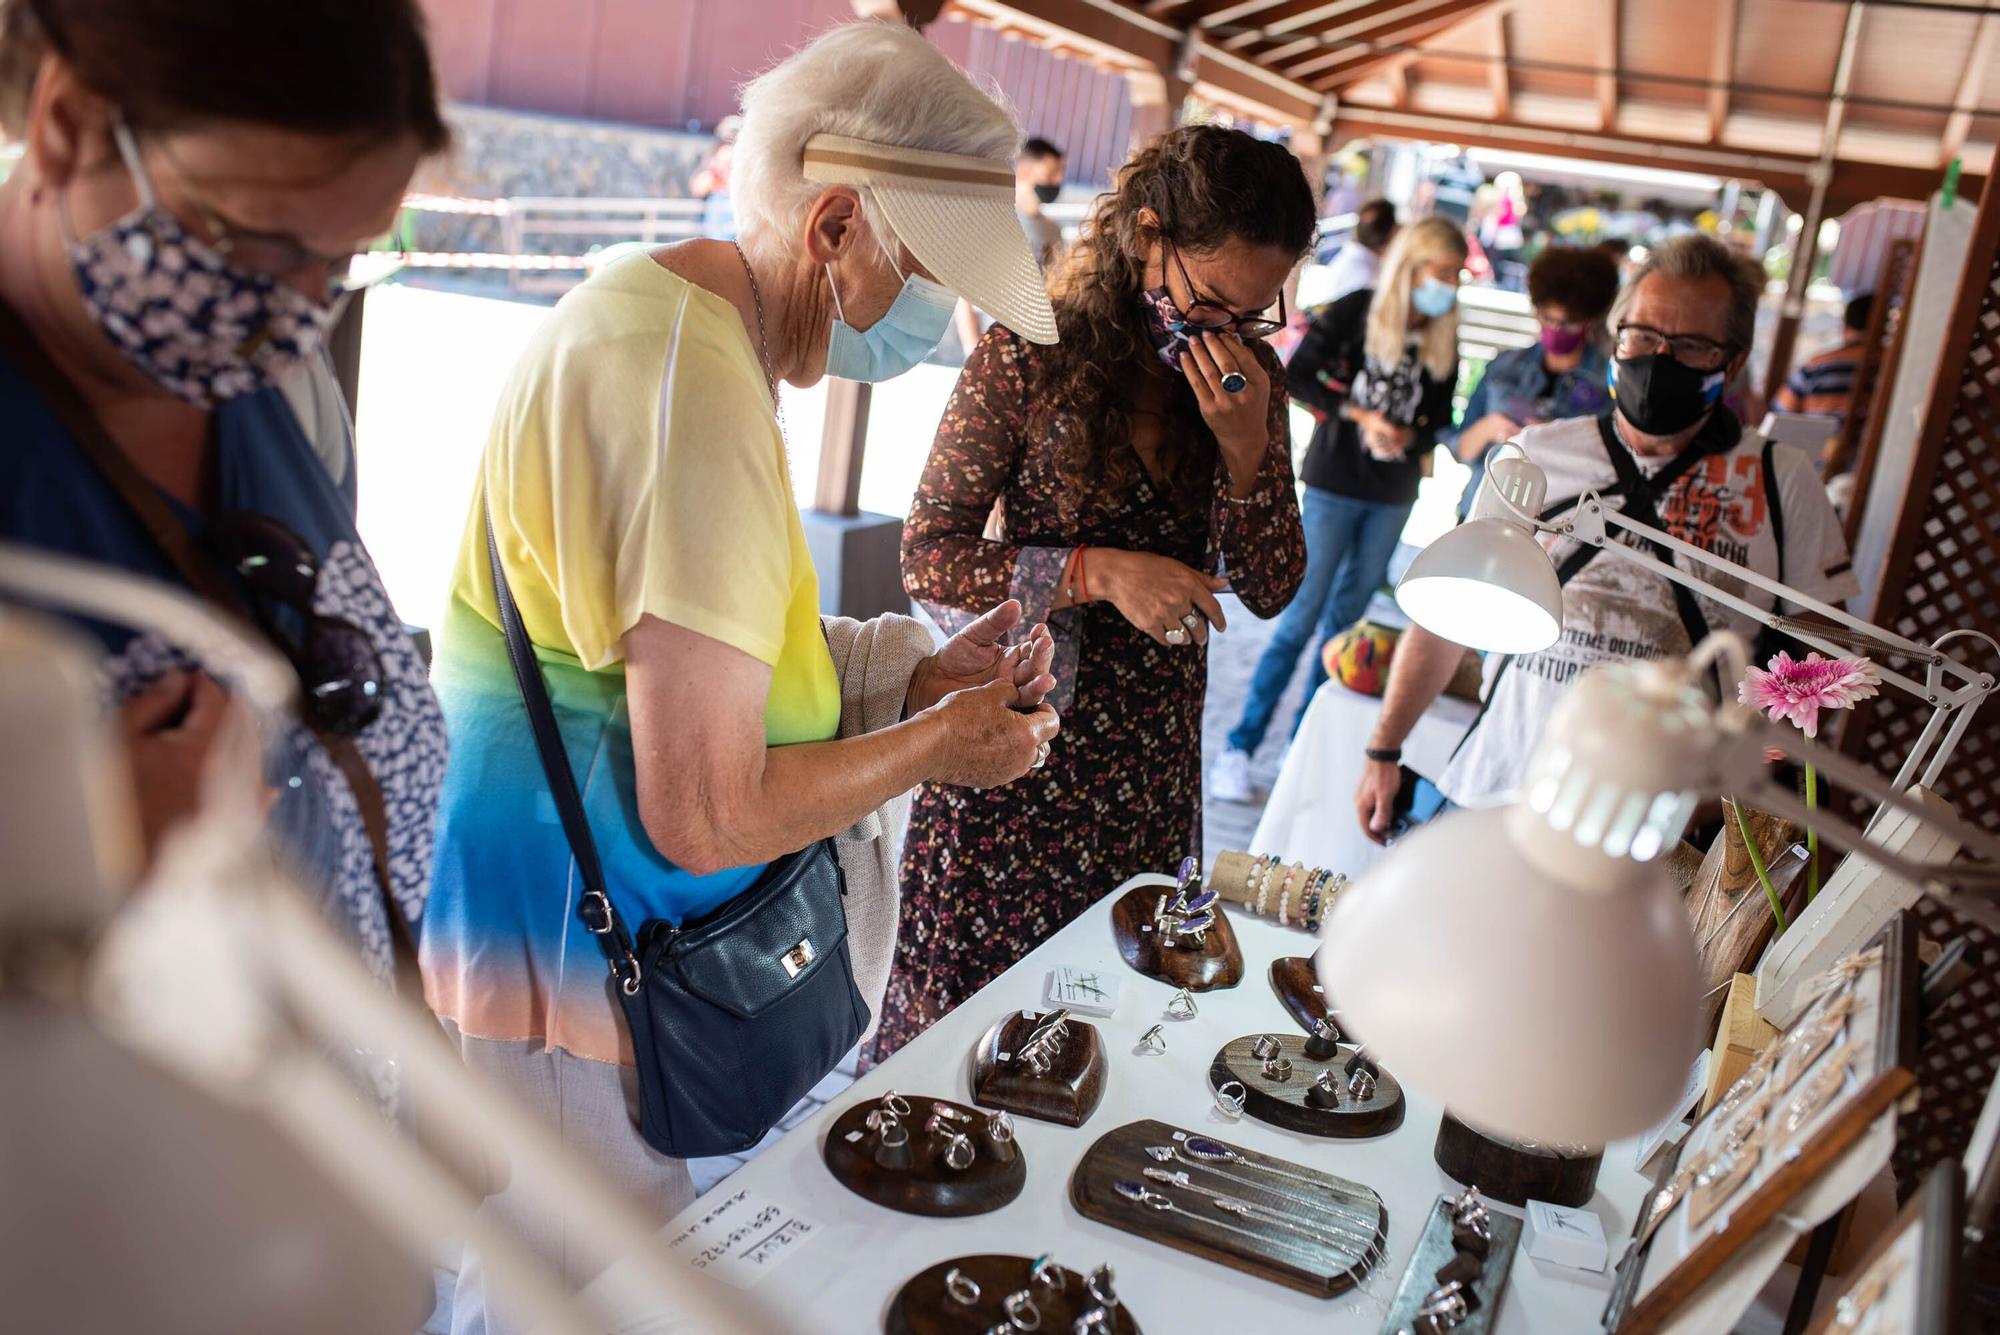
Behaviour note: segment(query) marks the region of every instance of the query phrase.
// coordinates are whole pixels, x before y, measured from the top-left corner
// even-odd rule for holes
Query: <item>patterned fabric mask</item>
[[[140,369],[173,395],[202,408],[263,388],[273,376],[297,365],[315,351],[337,315],[337,305],[318,303],[270,277],[241,273],[161,206],[129,128],[121,120],[113,125],[114,140],[141,198],[138,208],[86,237],[70,235],[64,210],[66,246],[86,308],[111,341]]]
[[[1190,344],[1184,315],[1170,298],[1166,287],[1163,285],[1140,293],[1141,308],[1149,339],[1163,363],[1175,372],[1181,370],[1181,357]]]

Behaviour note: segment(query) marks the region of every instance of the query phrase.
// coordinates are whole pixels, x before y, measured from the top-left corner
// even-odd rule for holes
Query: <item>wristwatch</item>
[[[1364,752],[1367,759],[1372,762],[1396,764],[1401,762],[1402,754],[1400,748],[1383,748],[1367,747]]]

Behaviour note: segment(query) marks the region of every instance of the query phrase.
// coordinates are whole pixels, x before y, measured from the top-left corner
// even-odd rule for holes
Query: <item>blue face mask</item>
[[[1440,318],[1453,310],[1457,300],[1457,288],[1426,274],[1412,294],[1412,305],[1419,313],[1429,318]]]
[[[883,316],[863,332],[846,323],[838,291],[828,265],[827,272],[838,314],[831,327],[826,374],[854,381],[877,382],[898,376],[922,362],[940,343],[958,303],[955,293],[914,273],[904,277],[902,289]]]

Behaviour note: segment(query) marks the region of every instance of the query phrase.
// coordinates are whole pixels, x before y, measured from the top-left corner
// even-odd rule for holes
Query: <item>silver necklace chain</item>
[[[782,436],[786,435],[783,415],[770,356],[764,308],[760,289],[751,266],[739,242],[732,242],[749,284],[757,320],[758,346],[760,360]]]

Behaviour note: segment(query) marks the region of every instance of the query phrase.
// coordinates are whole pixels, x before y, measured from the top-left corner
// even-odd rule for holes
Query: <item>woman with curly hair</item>
[[[1046,620],[1057,641],[1058,708],[1075,721],[1056,738],[1046,767],[1003,789],[919,788],[901,866],[902,929],[874,1056],[883,1059],[1135,872],[1168,870],[1201,847],[1200,749],[1208,633],[1226,623],[1216,595],[1227,586],[1253,614],[1269,618],[1288,603],[1305,568],[1281,366],[1261,339],[1283,325],[1282,285],[1313,238],[1316,210],[1302,170],[1286,149],[1238,131],[1200,125],[1168,132],[1137,155],[1098,202],[1054,292],[1060,343],[1037,347],[1002,325],[991,328],[968,361],[943,418],[904,533],[905,587],[949,629],[1001,597],[1021,600],[1027,625]]]

